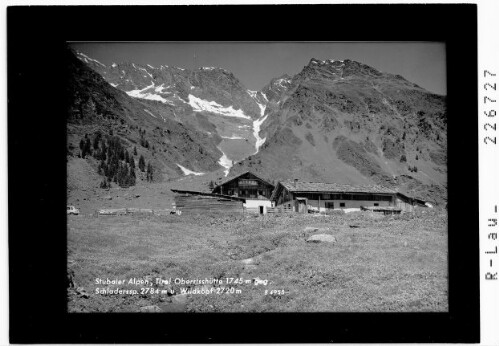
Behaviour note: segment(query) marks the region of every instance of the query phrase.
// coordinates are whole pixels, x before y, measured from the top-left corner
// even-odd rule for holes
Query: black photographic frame
[[[477,4],[458,4],[407,5],[403,4],[360,5],[221,5],[199,6],[56,6],[8,7],[7,12],[8,115],[9,253],[10,343],[207,343],[299,342],[412,343],[475,343],[480,341],[478,227],[478,119]],[[66,146],[66,120],[63,96],[65,76],[64,52],[67,41],[436,41],[445,43],[447,59],[449,261],[449,313],[347,313],[225,314],[68,314],[66,300]],[[287,24],[283,27],[275,24],[284,18]]]

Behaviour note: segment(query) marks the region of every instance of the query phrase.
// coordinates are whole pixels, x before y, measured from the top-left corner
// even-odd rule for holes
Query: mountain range
[[[272,181],[291,179],[357,184],[379,184],[438,204],[446,201],[447,166],[446,161],[447,144],[446,97],[431,93],[401,76],[379,71],[365,64],[350,60],[310,60],[297,75],[277,76],[259,91],[248,90],[233,73],[218,67],[203,67],[193,70],[168,65],[154,66],[122,61],[106,65],[82,53],[68,49],[68,154],[75,155],[79,149],[77,143],[84,134],[92,136],[99,130],[121,137],[126,147],[136,146],[139,151],[154,167],[154,181],[174,180],[187,175],[200,176],[216,172],[221,180],[249,170]],[[138,145],[144,137],[148,140],[148,148]]]

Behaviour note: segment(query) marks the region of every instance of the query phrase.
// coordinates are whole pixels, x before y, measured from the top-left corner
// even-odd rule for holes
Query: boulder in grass
[[[242,263],[246,265],[249,265],[254,264],[255,261],[254,258],[247,258],[249,259],[245,259],[241,260]]]
[[[301,236],[302,238],[306,238],[307,237],[311,234],[317,232],[328,232],[330,229],[327,227],[320,228],[318,227],[306,227],[302,233]]]
[[[316,234],[311,236],[305,241],[310,242],[316,243],[325,242],[332,243],[336,243],[336,239],[334,236],[327,234]]]

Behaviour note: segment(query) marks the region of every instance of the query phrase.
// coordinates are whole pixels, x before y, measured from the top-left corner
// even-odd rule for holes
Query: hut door
[[[307,211],[307,207],[306,200],[304,200],[300,199],[299,201],[298,199],[298,212],[301,213],[306,213]]]
[[[260,214],[264,214],[264,206],[259,206],[259,210]]]

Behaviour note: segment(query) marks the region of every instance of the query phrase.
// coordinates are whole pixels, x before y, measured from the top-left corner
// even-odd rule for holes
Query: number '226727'
[[[490,82],[486,82],[483,86],[485,90],[492,93],[497,91],[497,82],[491,83],[492,81],[491,79]],[[488,122],[484,124],[484,131],[496,131],[497,125],[495,122],[491,123]],[[484,113],[488,118],[493,118],[498,114],[494,108],[489,110],[485,110]],[[485,144],[491,144],[489,143],[496,144],[496,136],[485,136],[484,141]],[[483,97],[483,101],[486,105],[497,102],[496,100],[486,95]],[[484,78],[490,78],[496,77],[496,74],[492,73],[488,70],[484,70]]]

